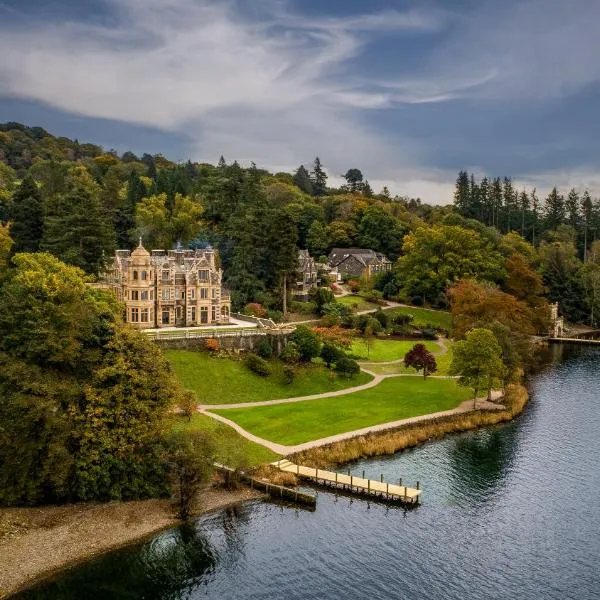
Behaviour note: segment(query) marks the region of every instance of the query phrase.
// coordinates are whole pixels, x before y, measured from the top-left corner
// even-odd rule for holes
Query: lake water
[[[424,491],[422,507],[409,511],[319,491],[315,513],[256,501],[200,518],[194,524],[160,534],[148,543],[104,556],[38,588],[17,596],[22,599],[266,599],[305,600],[376,599],[571,599],[584,600],[600,598],[600,351],[592,348],[555,348],[555,363],[532,379],[532,398],[524,414],[514,422],[494,428],[452,436],[391,457],[364,461],[351,465],[354,473],[395,480],[402,476],[409,485],[419,480]]]

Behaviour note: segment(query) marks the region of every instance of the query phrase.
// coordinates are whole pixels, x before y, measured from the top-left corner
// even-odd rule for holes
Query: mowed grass
[[[450,312],[413,307],[395,307],[388,309],[383,309],[388,315],[411,314],[414,318],[412,322],[416,327],[422,327],[426,325],[431,325],[434,327],[443,329],[450,331],[452,327],[452,317]]]
[[[435,341],[417,340],[395,340],[376,338],[372,339],[370,343],[370,349],[368,350],[367,345],[363,339],[359,338],[355,338],[352,343],[349,352],[353,356],[359,360],[377,362],[381,362],[399,360],[403,359],[405,354],[417,343],[423,343],[428,350],[435,353],[440,351],[440,347]]]
[[[215,410],[220,414],[234,421],[248,431],[265,439],[286,445],[294,445],[374,425],[454,408],[471,396],[470,390],[461,387],[453,380],[412,377],[395,377],[384,380],[373,388],[341,396],[287,404],[241,409]]]
[[[377,374],[387,375],[392,374],[417,374],[415,368],[407,368],[400,362],[391,364],[372,362],[366,362],[365,367],[370,371]],[[445,339],[444,342],[447,348],[447,352],[441,354],[441,349],[438,345],[437,350],[432,351],[435,357],[437,365],[437,370],[433,375],[440,376],[445,376],[449,375],[449,368],[452,361],[453,353],[452,351],[453,341]],[[418,340],[414,342],[419,343]]]
[[[373,378],[369,375],[362,372],[350,380],[336,376],[332,381],[328,380],[331,372],[321,365],[312,364],[298,368],[298,373],[292,384],[287,384],[283,375],[283,364],[279,361],[270,361],[272,372],[269,377],[263,378],[250,371],[242,361],[224,358],[212,357],[206,353],[181,350],[167,350],[165,353],[182,385],[196,394],[199,404],[225,404],[271,400],[310,395],[338,390],[366,383]]]
[[[278,460],[279,455],[264,447],[248,440],[240,435],[231,427],[205,415],[195,414],[190,421],[185,417],[178,416],[173,426],[175,430],[198,431],[205,431],[212,435],[217,442],[217,461],[233,468],[249,467]]]
[[[377,304],[369,302],[361,296],[357,295],[347,295],[334,299],[339,303],[349,307],[357,311],[375,310],[378,308]]]

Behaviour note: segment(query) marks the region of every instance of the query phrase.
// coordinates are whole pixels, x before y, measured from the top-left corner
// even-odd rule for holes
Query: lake
[[[600,350],[592,348],[555,348],[552,363],[531,379],[531,401],[522,416],[510,424],[448,437],[390,457],[361,461],[350,465],[352,472],[393,481],[401,477],[410,485],[419,480],[424,491],[421,506],[411,511],[319,491],[317,509],[313,512],[256,501],[208,515],[191,524],[159,534],[147,543],[108,554],[14,598],[24,599],[283,599],[287,600],[382,599],[569,599],[586,600],[600,597]]]

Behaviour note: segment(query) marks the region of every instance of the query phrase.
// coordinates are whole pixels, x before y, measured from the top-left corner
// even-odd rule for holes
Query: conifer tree
[[[38,251],[43,232],[43,218],[44,208],[40,192],[35,181],[31,176],[27,174],[13,196],[10,214],[11,226],[10,234],[14,242],[13,253],[24,252],[34,252]]]
[[[521,236],[525,238],[526,215],[530,208],[529,196],[524,189],[519,196],[519,208],[521,212]]]
[[[470,185],[468,173],[465,171],[460,171],[457,178],[454,196],[454,203],[460,214],[467,217],[470,215],[470,202],[471,198],[470,191]]]
[[[294,184],[301,190],[307,194],[312,195],[313,193],[313,186],[308,172],[304,166],[300,165],[294,175],[293,180]]]
[[[580,223],[580,200],[579,195],[575,189],[576,188],[571,188],[567,197],[565,204],[566,216],[568,224],[576,230],[578,230]]]
[[[311,175],[311,179],[313,191],[313,194],[318,197],[326,195],[326,184],[328,176],[323,169],[318,155],[315,159]]]
[[[546,229],[554,230],[565,221],[565,204],[563,196],[559,194],[558,190],[555,186],[546,198],[545,213],[545,221]]]
[[[588,241],[588,230],[590,226],[592,218],[593,204],[588,191],[586,189],[582,198],[581,205],[583,218],[584,232],[584,246],[583,257],[585,263],[587,261]]]

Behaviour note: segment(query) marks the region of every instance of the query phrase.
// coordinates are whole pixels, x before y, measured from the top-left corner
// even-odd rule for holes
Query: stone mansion
[[[125,250],[118,250],[111,265],[107,269],[98,287],[111,290],[126,306],[126,322],[139,329],[182,326],[229,324],[231,306],[229,292],[222,288],[222,271],[219,266],[217,251],[211,248],[198,250],[154,250],[150,253],[142,246],[141,239],[139,246],[132,252]]]

